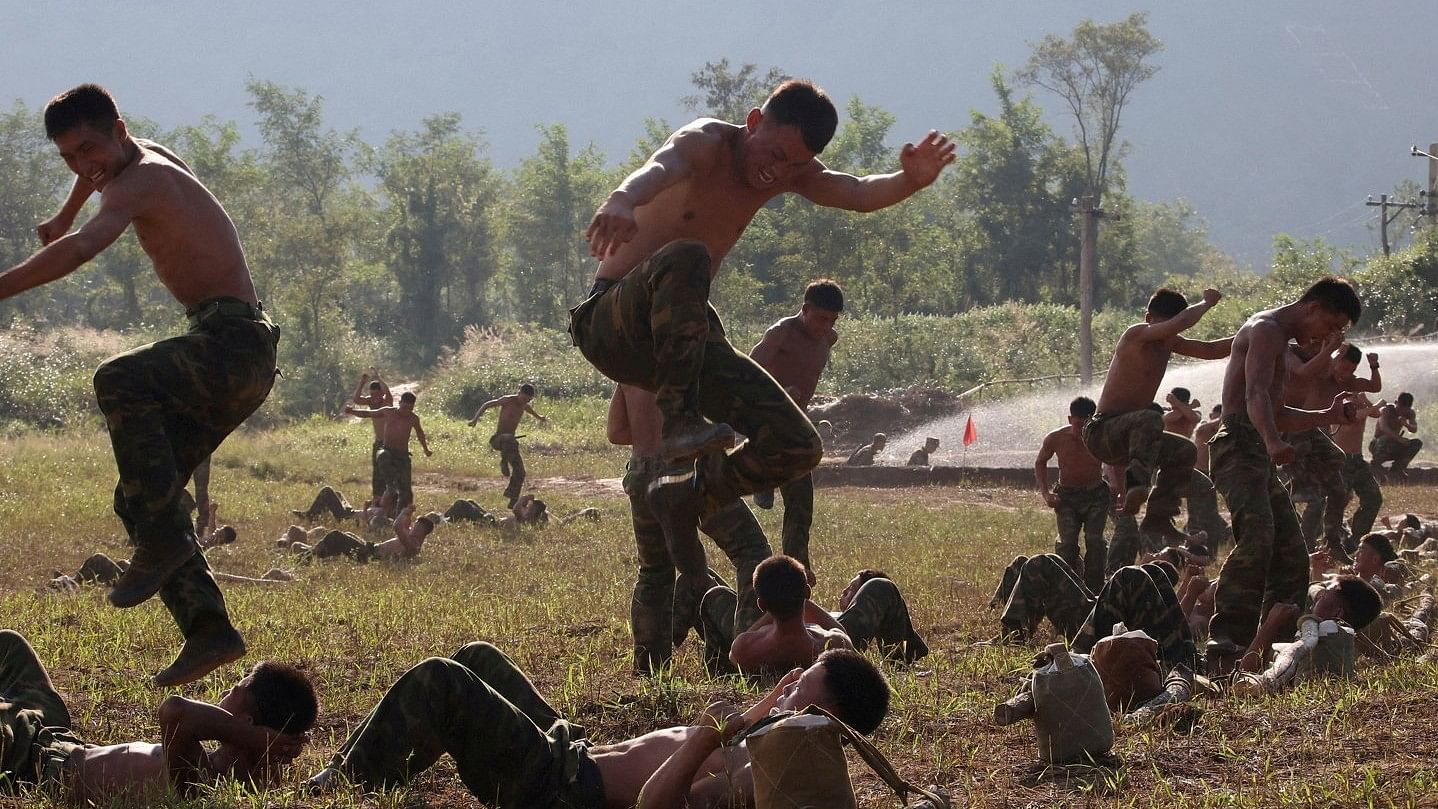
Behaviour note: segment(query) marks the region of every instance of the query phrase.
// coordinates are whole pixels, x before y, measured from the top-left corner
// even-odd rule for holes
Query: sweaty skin
[[[805,312],[782,319],[769,328],[750,353],[752,359],[772,375],[801,408],[807,407],[815,392],[821,375],[828,362],[833,346],[840,338],[832,326],[839,314],[805,303]],[[806,320],[816,321],[811,327],[806,325]]]
[[[779,126],[756,109],[741,126],[706,117],[678,129],[642,167],[633,173],[602,203],[585,234],[593,255],[601,260],[595,279],[618,280],[671,241],[691,238],[707,245],[715,272],[762,204],[782,193],[795,192],[822,206],[869,212],[898,202],[931,183],[954,157],[954,145],[934,131],[917,145],[905,144],[900,155],[902,171],[860,178],[827,169],[805,145],[797,126]]]
[[[70,197],[82,201],[94,191],[101,192],[100,210],[80,229],[49,242],[44,248],[0,277],[0,299],[65,276],[109,246],[131,225],[163,285],[188,310],[205,300],[226,295],[255,305],[258,300],[235,227],[220,203],[175,154],[150,141],[127,137],[122,120],[115,125],[122,138],[114,160],[105,159],[104,143],[110,138],[84,123],[54,139],[61,155],[78,179]],[[53,229],[41,232],[53,237]]]
[[[162,744],[131,742],[119,744],[86,748],[79,761],[71,764],[73,768],[69,783],[75,802],[82,804],[90,800],[98,804],[122,795],[135,797],[164,792],[168,785],[169,779]]]
[[[1312,427],[1351,422],[1351,414],[1345,414],[1346,397],[1338,396],[1327,410],[1318,412],[1297,409],[1283,404],[1289,338],[1301,340],[1322,339],[1349,326],[1346,315],[1327,311],[1310,302],[1305,304],[1297,303],[1255,314],[1241,327],[1233,339],[1232,353],[1225,371],[1222,399],[1224,415],[1246,413],[1263,440],[1271,461],[1278,466],[1294,460],[1294,448],[1280,438],[1280,430],[1294,432]]]
[[[499,408],[499,414],[495,432],[514,434],[526,412],[542,422],[547,421],[547,418],[535,412],[530,404],[532,400],[520,394],[511,394],[483,403],[468,424],[474,426],[485,412],[493,408]]]
[[[1198,341],[1182,337],[1180,332],[1194,325],[1222,297],[1215,289],[1204,290],[1203,299],[1167,320],[1139,323],[1129,327],[1120,338],[1115,349],[1098,403],[1099,413],[1124,413],[1148,408],[1153,402],[1173,353],[1200,359],[1218,359],[1228,355],[1230,340]]]
[[[1102,464],[1085,446],[1082,439],[1082,425],[1088,420],[1070,416],[1070,425],[1051,431],[1045,436],[1035,463],[1035,478],[1041,493],[1051,508],[1057,501],[1048,480],[1048,461],[1057,455],[1059,471],[1059,485],[1081,487],[1091,487],[1102,479]]]

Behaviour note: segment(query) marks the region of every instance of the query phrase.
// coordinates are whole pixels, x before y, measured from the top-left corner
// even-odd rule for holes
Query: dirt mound
[[[895,434],[936,418],[956,413],[961,407],[954,393],[938,388],[914,386],[909,388],[883,392],[878,394],[848,394],[836,398],[816,396],[807,413],[813,422],[827,420],[834,426],[834,434],[830,449],[855,447],[868,442],[876,432]]]

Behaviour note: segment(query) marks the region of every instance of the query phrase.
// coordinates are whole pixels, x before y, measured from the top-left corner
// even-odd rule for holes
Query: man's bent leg
[[[1212,480],[1200,470],[1194,469],[1191,475],[1187,498],[1189,517],[1187,527],[1191,530],[1201,530],[1207,534],[1210,554],[1216,557],[1218,550],[1227,540],[1231,532],[1230,527],[1219,510],[1217,492]]]
[[[1032,633],[1046,616],[1059,632],[1069,639],[1077,631],[1092,605],[1093,596],[1084,586],[1078,574],[1054,553],[1031,557],[1023,564],[1017,581],[1001,616],[1001,621],[1006,631],[1017,631],[1026,637]]]
[[[711,538],[734,566],[736,579],[737,609],[734,619],[734,633],[742,632],[748,629],[761,615],[753,589],[753,574],[756,567],[773,554],[768,540],[749,507],[741,499],[700,522],[700,530]]]
[[[1297,516],[1287,491],[1278,478],[1276,470],[1272,470],[1268,485],[1268,493],[1274,528],[1273,541],[1262,602],[1263,616],[1275,603],[1291,603],[1297,605],[1301,613],[1307,610],[1307,590],[1309,569],[1307,551]],[[1281,637],[1287,637],[1297,628],[1296,623],[1292,628],[1281,633]]]
[[[1157,538],[1172,542],[1181,542],[1185,537],[1173,526],[1173,519],[1179,513],[1182,499],[1189,489],[1198,449],[1185,437],[1161,430],[1154,440],[1157,446],[1156,461],[1158,468],[1155,485],[1150,495],[1144,518],[1140,525],[1141,532],[1155,534]],[[1144,430],[1139,435],[1147,435]]]
[[[547,701],[523,671],[503,652],[492,644],[480,641],[467,644],[449,657],[476,674],[497,693],[517,708],[537,726],[546,731],[564,718]],[[578,739],[584,735],[582,731],[575,733],[579,726],[566,722],[570,730],[571,738]]]
[[[1081,502],[1081,492],[1073,487],[1059,486],[1054,491],[1057,503],[1054,509],[1057,531],[1054,553],[1060,557],[1073,571],[1084,571],[1084,566],[1079,547],[1079,536],[1082,529]]]
[[[876,642],[886,656],[911,662],[927,655],[930,649],[914,629],[907,604],[896,584],[889,579],[875,578],[864,583],[856,594],[849,608],[836,618],[859,651],[863,651],[871,641]]]
[[[704,657],[707,671],[712,675],[735,673],[735,668],[729,660],[729,653],[734,639],[741,631],[735,625],[735,617],[739,598],[731,588],[717,585],[708,591],[701,602],[700,611],[699,630],[705,644]]]
[[[1114,529],[1108,553],[1105,574],[1110,576],[1115,571],[1125,566],[1134,564],[1137,560],[1141,542],[1137,519],[1134,515],[1120,513],[1113,516]]]
[[[1351,519],[1350,532],[1352,539],[1358,540],[1371,531],[1379,513],[1383,500],[1382,492],[1367,463],[1361,454],[1352,454],[1347,456],[1344,466],[1344,475],[1345,481],[1359,501],[1359,505]]]
[[[807,569],[813,570],[809,549],[810,535],[814,512],[814,490],[812,474],[807,473],[782,486],[780,490],[783,499],[784,509],[782,525],[782,552],[804,564]]]
[[[623,479],[623,489],[629,498],[639,565],[638,576],[631,599],[631,623],[634,640],[634,669],[641,673],[655,673],[672,658],[675,568],[669,554],[662,527],[651,509],[646,497],[647,488],[652,477],[643,464],[632,461]]]
[[[561,799],[578,766],[577,753],[564,738],[553,737],[476,673],[453,659],[429,658],[407,671],[389,690],[346,743],[331,765],[356,783],[369,787],[399,786],[432,765],[443,754],[449,752],[464,783],[477,798],[498,807],[553,806]]]
[[[1216,591],[1214,613],[1210,621],[1210,646],[1241,650],[1250,644],[1258,627],[1274,549],[1275,523],[1268,483],[1275,473],[1258,432],[1248,423],[1225,424],[1210,445],[1214,483],[1226,502],[1231,515],[1235,544],[1222,566]]]
[[[26,639],[16,631],[0,629],[0,702],[12,703],[15,708],[39,711],[43,714],[43,726],[70,727],[71,719],[67,706],[53,687],[47,671]],[[7,751],[4,744],[0,744],[0,759],[7,759],[11,751]],[[0,733],[0,742],[5,737]]]
[[[1104,538],[1104,530],[1112,494],[1106,484],[1101,483],[1086,492],[1083,504],[1079,513],[1082,520],[1085,548],[1083,569],[1085,584],[1092,593],[1102,588],[1107,576],[1106,568],[1108,548]]]
[[[1116,571],[1105,585],[1073,643],[1073,651],[1087,654],[1099,640],[1112,634],[1115,624],[1122,623],[1130,630],[1142,630],[1158,641],[1160,658],[1168,668],[1181,664],[1192,668],[1195,664],[1195,650],[1188,626],[1167,576],[1157,566],[1129,566]]]

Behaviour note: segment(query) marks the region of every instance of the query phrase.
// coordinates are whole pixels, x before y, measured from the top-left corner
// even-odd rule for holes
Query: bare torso
[[[1368,418],[1364,417],[1356,419],[1352,424],[1337,425],[1332,434],[1333,441],[1345,454],[1354,455],[1362,453]],[[1356,402],[1357,406],[1361,408],[1370,407],[1372,403],[1367,396],[1360,394]]]
[[[1382,409],[1378,418],[1378,429],[1380,434],[1395,438],[1401,438],[1408,425],[1408,421],[1413,417],[1413,411],[1409,408],[1400,408],[1396,405],[1390,404]]]
[[[93,802],[98,805],[103,805],[122,795],[133,795],[164,791],[168,784],[168,774],[161,744],[133,742],[124,744],[87,748],[74,768],[70,783],[77,803]]]
[[[1059,485],[1081,487],[1090,487],[1098,483],[1102,476],[1102,464],[1085,446],[1080,436],[1076,435],[1072,427],[1063,427],[1049,433],[1045,438],[1045,446],[1053,452],[1059,467]]]
[[[525,403],[516,395],[509,395],[501,398],[498,408],[498,419],[496,427],[496,434],[514,434],[517,430],[525,411]]]
[[[1197,459],[1194,467],[1207,474],[1210,467],[1208,442],[1217,432],[1221,424],[1221,419],[1212,419],[1203,422],[1195,429],[1194,438],[1197,451]]]
[[[1230,358],[1225,371],[1222,395],[1222,412],[1225,416],[1247,413],[1247,386],[1246,363],[1248,352],[1254,339],[1285,339],[1273,309],[1252,315],[1234,336]],[[1286,349],[1276,352],[1269,393],[1271,402],[1276,406],[1284,401]]]
[[[407,452],[411,433],[419,421],[413,411],[407,412],[397,409],[392,412],[374,419],[380,427],[380,440],[386,448]]]
[[[684,129],[698,128],[717,139],[716,158],[712,164],[662,191],[649,203],[635,209],[636,235],[615,253],[602,260],[596,275],[597,279],[618,280],[671,241],[683,239],[697,240],[708,246],[714,274],[761,206],[772,197],[793,189],[789,182],[777,182],[765,188],[754,188],[744,180],[739,154],[741,127],[714,119],[700,119]]]
[[[1118,341],[1097,406],[1100,413],[1109,414],[1129,412],[1146,408],[1152,404],[1165,373],[1172,351],[1169,340],[1140,340],[1135,336],[1141,325],[1129,329]]]
[[[833,345],[839,337],[832,330],[822,339],[813,338],[802,326],[798,315],[782,318],[770,331],[784,329],[783,339],[777,343],[777,350],[761,364],[790,395],[800,407],[806,407],[814,395],[819,379],[829,360]]]
[[[641,789],[650,777],[697,729],[688,727],[674,727],[652,732],[628,741],[592,747],[589,752],[601,772],[607,806],[611,809],[631,809],[636,803]],[[732,786],[736,805],[748,805],[752,802],[753,788],[747,748],[743,744],[717,748],[703,763],[696,774],[696,781],[712,777],[726,778]]]
[[[1304,376],[1299,369],[1313,358],[1295,345],[1289,345],[1284,353],[1284,368],[1285,372],[1283,404],[1289,407],[1301,409],[1321,409],[1328,406],[1326,402],[1319,408],[1310,408],[1310,402],[1318,397],[1325,379],[1330,377],[1326,373],[1315,376]],[[1331,402],[1332,396],[1327,398]]]
[[[1163,419],[1165,431],[1177,434],[1187,438],[1191,438],[1199,422],[1199,417],[1176,408],[1165,412]]]
[[[140,155],[107,185],[101,195],[122,194],[137,201],[132,223],[140,244],[152,261],[161,283],[189,310],[208,298],[229,296],[254,304],[258,300],[235,226],[217,199],[193,176],[154,148],[148,141],[135,140]]]
[[[776,624],[769,624],[748,630],[740,636],[743,640],[743,657],[756,663],[745,669],[747,674],[769,674],[786,672],[794,668],[806,668],[814,663],[818,656],[828,648],[851,648],[852,644],[849,637],[841,630],[825,628],[814,624],[803,624],[803,632],[784,631]],[[736,639],[735,646],[741,642]]]

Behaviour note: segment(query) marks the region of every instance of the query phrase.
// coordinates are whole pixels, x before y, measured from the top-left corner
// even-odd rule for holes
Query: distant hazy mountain
[[[891,3],[851,0],[729,0],[717,3],[624,0],[437,3],[311,2],[81,3],[0,1],[0,97],[37,105],[68,85],[91,79],[108,85],[127,109],[172,126],[210,114],[251,124],[244,83],[252,75],[324,94],[331,123],[379,142],[390,130],[414,128],[428,114],[455,109],[487,136],[495,162],[511,166],[535,147],[534,123],[565,122],[575,143],[596,142],[616,161],[626,156],[648,116],[679,122],[690,73],[710,59],[760,63],[814,78],[842,100],[855,94],[898,115],[896,138],[915,138],[928,128],[961,128],[971,108],[993,109],[987,78],[993,64],[1020,65],[1031,42],[1050,32],[1066,33],[1085,15],[1105,22],[1148,7],[1151,30],[1166,43],[1158,76],[1138,91],[1122,125],[1132,190],[1143,199],[1187,196],[1208,220],[1217,244],[1249,263],[1264,264],[1273,232],[1316,235],[1366,251],[1376,245],[1364,196],[1388,191],[1401,179],[1427,177],[1423,161],[1407,156],[1408,144],[1438,140],[1432,48],[1438,3],[1216,0],[1183,3],[1032,0],[973,3]],[[1062,132],[1069,128],[1054,98],[1042,98]]]

